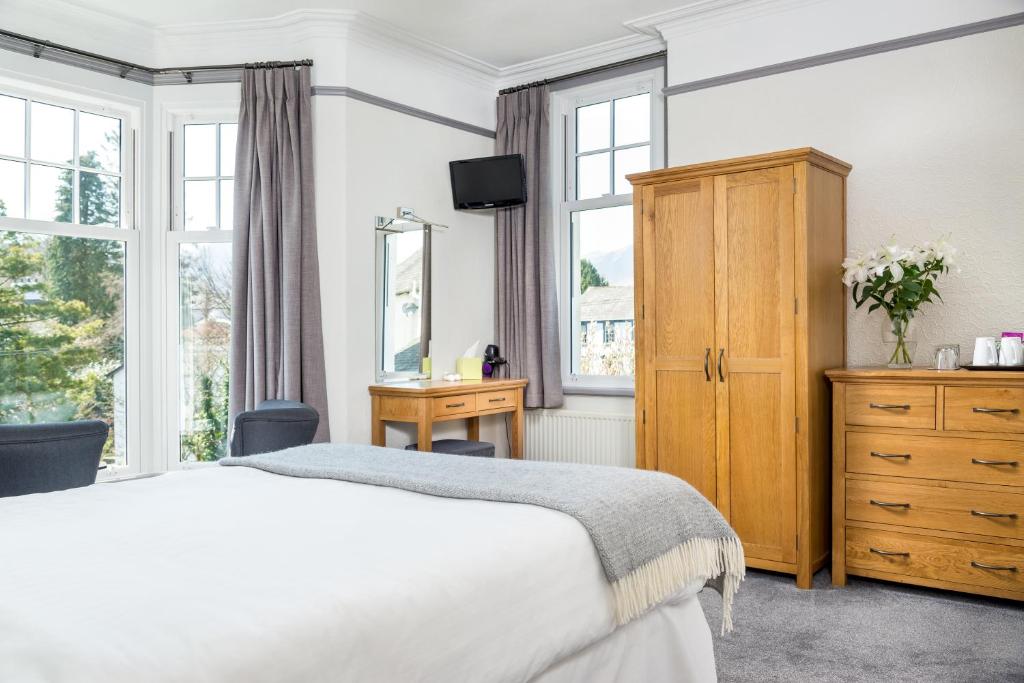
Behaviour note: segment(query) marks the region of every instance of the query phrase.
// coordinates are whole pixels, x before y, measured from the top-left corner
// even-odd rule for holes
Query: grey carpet
[[[1024,681],[1024,604],[851,577],[846,588],[832,588],[827,570],[815,575],[815,590],[798,590],[792,577],[750,570],[740,588],[733,611],[735,630],[725,637],[714,636],[720,682],[727,683],[753,681],[834,682],[999,682]],[[699,597],[714,632],[720,622],[720,598],[708,589]]]

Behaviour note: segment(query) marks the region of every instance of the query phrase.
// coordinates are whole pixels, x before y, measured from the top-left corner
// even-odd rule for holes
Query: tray
[[[1024,366],[1012,366],[990,365],[978,366],[980,365],[960,365],[961,368],[971,371],[1014,371],[1019,372],[1024,371]]]

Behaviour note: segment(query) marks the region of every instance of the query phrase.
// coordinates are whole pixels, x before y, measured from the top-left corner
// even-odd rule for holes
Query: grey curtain
[[[526,408],[557,407],[563,404],[554,252],[556,240],[551,220],[549,152],[549,89],[545,85],[499,96],[497,104],[497,154],[523,154],[526,166],[527,186],[527,204],[498,210],[496,218],[496,273],[495,310],[496,342],[509,362],[510,376],[527,378]]]
[[[327,441],[329,437],[314,196],[310,68],[305,66],[298,68],[246,68],[243,73],[235,168],[230,411],[234,415],[253,408],[266,399],[300,400],[318,410],[320,421],[315,441]]]

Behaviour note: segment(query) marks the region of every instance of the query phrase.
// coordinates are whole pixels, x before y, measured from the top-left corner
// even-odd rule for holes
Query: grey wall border
[[[496,131],[423,110],[346,86],[312,86],[313,96],[337,96],[346,97],[435,123],[447,126],[493,139],[496,138]]]
[[[670,86],[663,90],[664,95],[671,96],[818,66],[957,38],[1020,25],[1024,24],[1024,12],[885,41],[756,68]]]

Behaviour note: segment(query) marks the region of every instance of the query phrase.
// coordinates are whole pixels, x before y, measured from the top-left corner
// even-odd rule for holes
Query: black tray
[[[972,371],[1014,371],[1019,372],[1024,371],[1024,366],[1012,366],[990,365],[981,366],[977,365],[960,365],[961,368]]]

